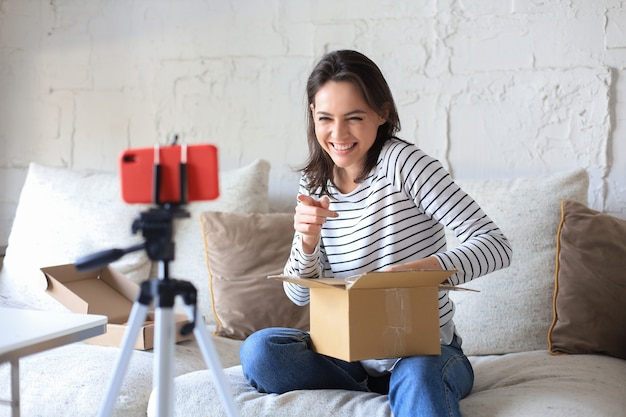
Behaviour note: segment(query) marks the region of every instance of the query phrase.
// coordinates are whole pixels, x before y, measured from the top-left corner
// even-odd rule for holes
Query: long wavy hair
[[[339,50],[328,53],[322,57],[312,70],[306,84],[307,104],[306,110],[307,118],[307,139],[309,150],[309,156],[305,166],[302,170],[308,181],[307,187],[311,191],[319,190],[320,195],[329,194],[328,181],[332,181],[333,175],[334,163],[329,155],[318,142],[315,133],[314,118],[310,109],[310,105],[315,103],[315,96],[321,87],[330,81],[345,81],[353,83],[359,90],[368,106],[387,121],[378,128],[376,140],[367,154],[365,163],[355,182],[362,182],[375,167],[382,147],[389,140],[400,130],[400,122],[395,103],[389,86],[378,66],[366,56],[358,52],[350,50]]]

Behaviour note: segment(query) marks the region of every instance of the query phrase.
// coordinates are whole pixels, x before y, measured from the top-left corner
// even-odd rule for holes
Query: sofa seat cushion
[[[100,409],[106,396],[106,389],[120,353],[119,348],[80,343],[76,343],[24,357],[20,361],[20,384],[21,416],[32,416],[47,417],[96,415],[96,410]],[[152,390],[155,352],[134,350],[116,400],[113,417],[145,417],[148,401]],[[175,349],[174,376],[208,368],[196,341],[192,340],[176,344]],[[212,343],[218,353],[221,365],[229,367],[238,363],[238,350],[240,342],[225,338],[211,336]],[[6,399],[10,398],[10,366],[6,364],[0,364],[0,398]],[[10,416],[10,408],[3,406],[0,410],[0,416]]]
[[[465,417],[504,416],[511,417],[526,417],[532,415],[548,417],[569,417],[573,415],[603,417],[621,416],[626,408],[626,398],[623,394],[623,388],[626,384],[626,361],[601,355],[575,355],[555,357],[544,351],[533,351],[496,356],[470,357],[475,373],[475,385],[471,394],[461,402],[461,411]],[[241,365],[225,369],[241,417],[259,417],[263,416],[282,417],[352,417],[357,416],[380,417],[392,417],[386,396],[370,393],[335,390],[317,390],[296,391],[280,395],[274,394],[261,394],[247,384],[241,370]],[[214,386],[211,371],[202,370],[175,378],[175,407],[177,415],[191,416],[225,416],[218,393]],[[149,400],[148,417],[155,416],[154,408],[154,393]]]
[[[43,417],[96,415],[96,410],[100,409],[106,396],[106,389],[111,377],[115,364],[120,352],[118,348],[78,343],[24,357],[20,361],[20,407],[22,416],[38,416]],[[115,406],[114,417],[145,417],[146,407],[152,389],[153,363],[154,356],[152,351],[133,351]],[[174,375],[179,375],[203,368],[203,359],[192,341],[176,345],[176,361],[174,367]],[[0,367],[0,397],[4,399],[10,398],[10,367],[3,363]],[[0,410],[0,416],[10,416],[10,409],[4,405]]]
[[[483,416],[504,416],[511,417],[534,416],[557,417],[585,416],[604,417],[623,415],[626,405],[623,388],[626,384],[626,361],[602,355],[565,355],[556,357],[543,350],[510,354],[498,356],[470,357],[476,373],[474,389],[470,395],[460,403],[464,417]]]

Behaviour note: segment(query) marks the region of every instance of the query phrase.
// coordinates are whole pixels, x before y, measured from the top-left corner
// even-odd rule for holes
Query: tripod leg
[[[174,395],[173,386],[175,353],[174,349],[176,336],[175,333],[175,321],[173,309],[168,307],[160,307],[156,309],[155,322],[156,322],[155,341],[153,387],[155,390],[157,400],[156,417],[169,416],[174,416]]]
[[[103,406],[98,415],[100,417],[111,416],[128,366],[132,352],[140,330],[146,319],[149,306],[135,301],[129,319],[129,326],[122,341],[121,350],[115,366],[113,375],[109,382],[107,389],[107,393]]]
[[[194,334],[202,352],[205,362],[209,367],[213,374],[217,390],[225,410],[228,417],[240,417],[235,405],[229,383],[226,378],[224,373],[216,350],[211,340],[203,319],[200,316],[194,328]],[[185,305],[186,310],[189,318],[193,320],[195,316],[194,307],[190,305]]]

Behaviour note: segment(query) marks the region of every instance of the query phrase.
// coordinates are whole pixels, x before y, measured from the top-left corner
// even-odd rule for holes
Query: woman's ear
[[[379,126],[380,126],[387,122],[389,114],[389,103],[384,103],[381,109],[381,113],[379,115]]]

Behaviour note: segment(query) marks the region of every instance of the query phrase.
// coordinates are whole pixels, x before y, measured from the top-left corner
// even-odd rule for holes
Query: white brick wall
[[[6,241],[27,164],[31,161],[52,165],[115,170],[118,152],[125,147],[149,146],[178,132],[189,142],[213,142],[219,146],[221,168],[234,168],[261,156],[272,163],[271,192],[275,211],[292,208],[297,178],[291,169],[305,160],[304,117],[304,82],[315,59],[332,48],[355,48],[367,54],[380,65],[392,86],[402,117],[402,138],[415,142],[442,161],[458,177],[500,177],[541,174],[584,166],[591,175],[590,205],[626,218],[626,13],[618,0],[523,0],[439,1],[433,0],[379,1],[343,0],[153,0],[119,1],[91,0],[0,0],[0,244]]]

